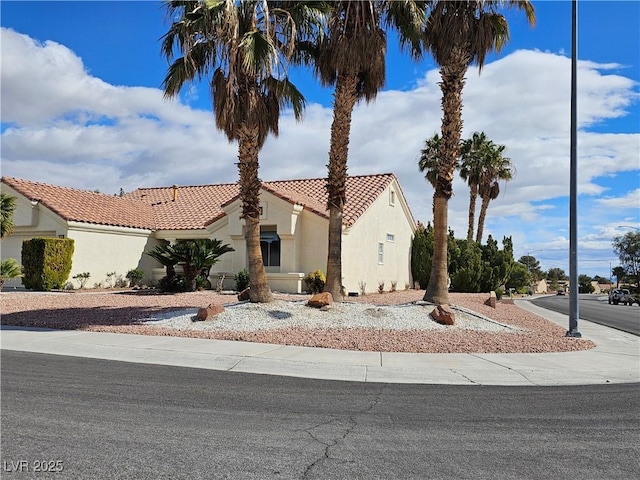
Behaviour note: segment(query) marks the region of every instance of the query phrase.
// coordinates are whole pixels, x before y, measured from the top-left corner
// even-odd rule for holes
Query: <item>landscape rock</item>
[[[224,312],[224,308],[221,304],[213,303],[208,306],[199,309],[196,316],[196,321],[204,321],[209,320],[221,313]]]
[[[432,318],[439,324],[448,325],[455,325],[455,314],[448,305],[438,305],[431,313]]]
[[[329,307],[333,306],[334,302],[331,293],[327,292],[322,292],[312,296],[307,303],[308,306],[321,309],[324,307]]]
[[[237,299],[238,297],[238,301],[245,301],[250,299],[250,293],[249,295],[250,288],[246,288],[238,294]]]

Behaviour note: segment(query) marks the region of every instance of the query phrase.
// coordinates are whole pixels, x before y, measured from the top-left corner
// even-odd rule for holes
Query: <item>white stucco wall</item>
[[[403,290],[407,284],[411,287],[410,260],[411,244],[414,228],[408,208],[400,194],[399,188],[396,182],[392,182],[383,193],[346,233],[343,237],[343,284],[347,292],[360,292],[360,282],[366,282],[366,293],[377,292],[379,282],[384,282],[384,291],[390,291],[392,282],[396,282],[396,289]],[[383,245],[384,259],[381,265],[378,260],[378,243]],[[390,190],[395,192],[395,205],[390,205]],[[393,242],[387,239],[388,234],[394,235]]]

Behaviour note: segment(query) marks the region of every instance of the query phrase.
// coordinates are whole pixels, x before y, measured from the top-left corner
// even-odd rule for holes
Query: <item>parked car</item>
[[[634,303],[638,303],[640,306],[640,299],[631,294],[628,289],[613,289],[609,294],[608,300],[609,304],[613,304],[616,305],[620,303],[631,306]]]
[[[562,296],[566,295],[566,294],[565,290],[561,289],[558,290],[556,295]]]

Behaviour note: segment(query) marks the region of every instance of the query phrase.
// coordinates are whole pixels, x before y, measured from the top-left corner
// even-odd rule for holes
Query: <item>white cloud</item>
[[[144,186],[236,182],[237,147],[215,129],[212,112],[192,108],[179,101],[165,101],[159,89],[110,85],[90,74],[77,54],[55,42],[40,43],[13,30],[2,28],[2,170],[5,175],[112,193]],[[539,244],[549,251],[558,251],[558,262],[567,247],[567,199],[569,187],[569,89],[570,59],[558,54],[521,50],[486,65],[480,77],[475,69],[469,70],[464,95],[464,137],[481,130],[497,143],[503,143],[518,172],[515,180],[501,187],[502,195],[490,205],[485,232],[499,239],[512,234],[517,249]],[[433,190],[416,166],[425,139],[441,129],[439,72],[432,68],[407,91],[382,91],[374,103],[358,105],[353,114],[349,160],[349,174],[395,172],[417,220],[430,221]],[[637,190],[626,197],[599,184],[599,178],[638,174],[640,134],[597,133],[583,130],[609,119],[620,118],[638,100],[637,85],[630,79],[607,72],[620,66],[583,61],[579,62],[579,177],[580,202],[597,206],[630,205],[638,196]],[[325,176],[332,117],[332,109],[311,103],[301,124],[296,123],[289,112],[281,118],[279,138],[269,138],[261,154],[261,177],[266,180]],[[452,228],[461,236],[467,229],[468,188],[460,179],[456,178],[449,216]],[[591,231],[612,220],[602,207],[582,219]],[[587,252],[597,245],[588,242]]]
[[[640,188],[634,190],[629,192],[625,195],[620,197],[606,197],[598,199],[597,202],[602,205],[607,207],[614,208],[631,208],[640,209]]]

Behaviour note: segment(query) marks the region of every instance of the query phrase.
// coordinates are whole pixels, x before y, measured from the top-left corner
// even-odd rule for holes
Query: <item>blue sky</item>
[[[164,101],[160,88],[168,63],[160,56],[159,39],[169,26],[158,2],[55,2],[1,1],[2,34],[2,136],[1,141],[2,175],[109,193],[151,186],[236,182],[237,147],[215,130],[207,85],[192,85],[175,101]],[[463,138],[482,130],[495,142],[504,144],[517,172],[515,179],[501,187],[501,195],[489,208],[485,234],[513,236],[516,258],[531,252],[545,268],[568,268],[569,118],[571,27],[571,1],[534,1],[538,24],[530,29],[521,13],[508,10],[512,40],[501,53],[490,56],[481,74],[470,68],[464,93]],[[617,266],[610,239],[640,225],[640,1],[579,1],[578,78],[579,273],[608,277],[610,265]],[[398,176],[415,218],[425,223],[431,220],[432,189],[417,170],[417,159],[424,140],[439,130],[441,117],[437,67],[429,56],[416,64],[400,53],[393,35],[388,35],[387,84],[374,103],[358,105],[353,117],[349,164],[350,174],[393,172]],[[291,71],[291,77],[309,101],[304,121],[297,125],[288,112],[281,118],[280,138],[268,140],[261,154],[261,177],[265,180],[324,177],[328,158],[332,89],[320,88],[308,71]],[[449,218],[458,237],[466,233],[468,189],[460,180],[456,180]]]

